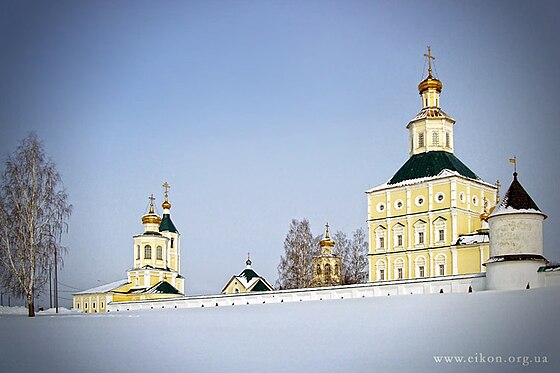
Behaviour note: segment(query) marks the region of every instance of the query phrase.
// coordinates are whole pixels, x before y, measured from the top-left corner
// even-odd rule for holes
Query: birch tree
[[[292,219],[289,230],[284,242],[284,253],[281,257],[280,263],[278,267],[278,276],[277,287],[281,289],[292,289],[308,287],[311,283],[312,279],[312,258],[317,252],[315,240],[311,233],[308,220],[304,218],[301,222],[295,219]]]
[[[67,202],[68,197],[54,163],[47,159],[41,143],[35,134],[31,134],[19,144],[15,152],[7,158],[1,179],[0,192],[0,278],[4,287],[13,295],[26,298],[29,317],[34,316],[34,300],[41,292],[48,280],[49,269],[55,265],[55,256],[58,266],[62,264],[62,255],[66,249],[60,243],[62,234],[67,231],[67,221],[70,216],[72,207]]]
[[[345,270],[346,275],[345,280],[345,284],[363,283],[366,282],[367,276],[367,262],[368,243],[363,228],[359,228],[352,233],[352,237],[349,243],[346,262],[343,262],[343,267],[346,267]]]
[[[345,233],[341,231],[338,231],[332,236],[335,243],[334,253],[342,258],[342,270],[341,272],[343,285],[361,283],[365,282],[367,277],[367,243],[365,234],[363,230],[360,228],[353,232],[350,240]]]

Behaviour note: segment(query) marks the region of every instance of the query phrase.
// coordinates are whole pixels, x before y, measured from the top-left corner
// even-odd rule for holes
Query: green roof
[[[259,281],[255,284],[251,290],[251,292],[258,291],[270,291],[270,290],[263,281],[259,279]]]
[[[243,277],[245,277],[248,283],[252,278],[256,277],[259,277],[257,273],[253,270],[249,268],[247,268],[243,270],[243,272],[238,276]]]
[[[172,233],[177,233],[177,230],[172,221],[170,217],[170,214],[163,214],[162,220],[160,224],[159,229],[160,232],[165,231],[174,232]]]
[[[455,156],[451,153],[444,151],[431,151],[424,153],[416,154],[410,157],[406,163],[402,166],[390,180],[388,184],[396,184],[408,180],[437,176],[442,171],[445,169],[456,172],[463,176],[480,181],[480,178]]]

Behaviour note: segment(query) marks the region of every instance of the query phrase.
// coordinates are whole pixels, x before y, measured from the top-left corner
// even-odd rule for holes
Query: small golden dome
[[[161,219],[158,215],[150,213],[143,216],[142,217],[142,224],[159,224],[161,223]]]
[[[171,208],[171,204],[170,203],[168,200],[165,200],[162,204],[162,208],[165,209],[169,209]]]
[[[434,89],[441,93],[443,86],[443,85],[441,81],[435,78],[430,74],[429,73],[428,77],[421,82],[419,83],[418,88],[419,92],[421,93],[429,89]]]
[[[326,225],[326,229],[325,236],[320,242],[320,247],[333,247],[335,246],[335,242],[330,238],[328,229],[329,227],[328,222]]]

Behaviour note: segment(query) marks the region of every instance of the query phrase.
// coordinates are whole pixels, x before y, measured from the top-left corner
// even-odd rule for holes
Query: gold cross
[[[162,185],[164,189],[164,194],[166,201],[168,198],[168,190],[170,189],[170,185],[166,182]]]
[[[153,202],[155,199],[155,198],[152,193],[149,198],[150,202],[150,208],[149,212],[152,213],[154,213],[154,207]]]
[[[428,68],[429,76],[433,75],[432,74],[431,59],[435,60],[435,57],[431,55],[431,47],[427,45],[428,53],[423,55],[428,58]]]

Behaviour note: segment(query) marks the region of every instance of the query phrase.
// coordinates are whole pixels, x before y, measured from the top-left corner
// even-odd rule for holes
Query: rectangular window
[[[101,303],[101,309],[105,308],[104,307],[104,303],[102,301]]]
[[[418,136],[418,146],[419,148],[424,147],[424,133],[419,133]]]
[[[446,132],[446,147],[449,148],[450,148],[450,133],[448,132]]]
[[[425,277],[425,270],[424,266],[419,266],[419,277]]]
[[[80,309],[80,305],[81,304],[77,303],[77,309]]]
[[[385,246],[385,242],[384,237],[379,237],[379,248],[383,249]]]
[[[441,242],[445,241],[445,231],[443,229],[439,229],[438,234],[439,232],[439,241]]]
[[[444,276],[445,274],[445,266],[444,264],[440,264],[439,267],[439,274],[440,276]]]
[[[88,308],[88,304],[87,301],[84,305],[84,309],[87,309]]]
[[[424,245],[424,232],[418,232],[418,244],[422,245],[423,243]]]
[[[403,277],[403,270],[402,268],[398,268],[397,271],[398,275],[398,279],[402,279]]]
[[[95,308],[96,307],[96,303],[94,302],[93,301],[92,308]]]
[[[380,269],[379,272],[379,280],[384,280],[385,278],[385,273],[384,269]]]
[[[171,248],[175,247],[174,246],[174,238],[171,238],[170,245]]]
[[[402,234],[398,234],[397,237],[397,246],[399,246],[399,247],[403,246],[403,238]]]

